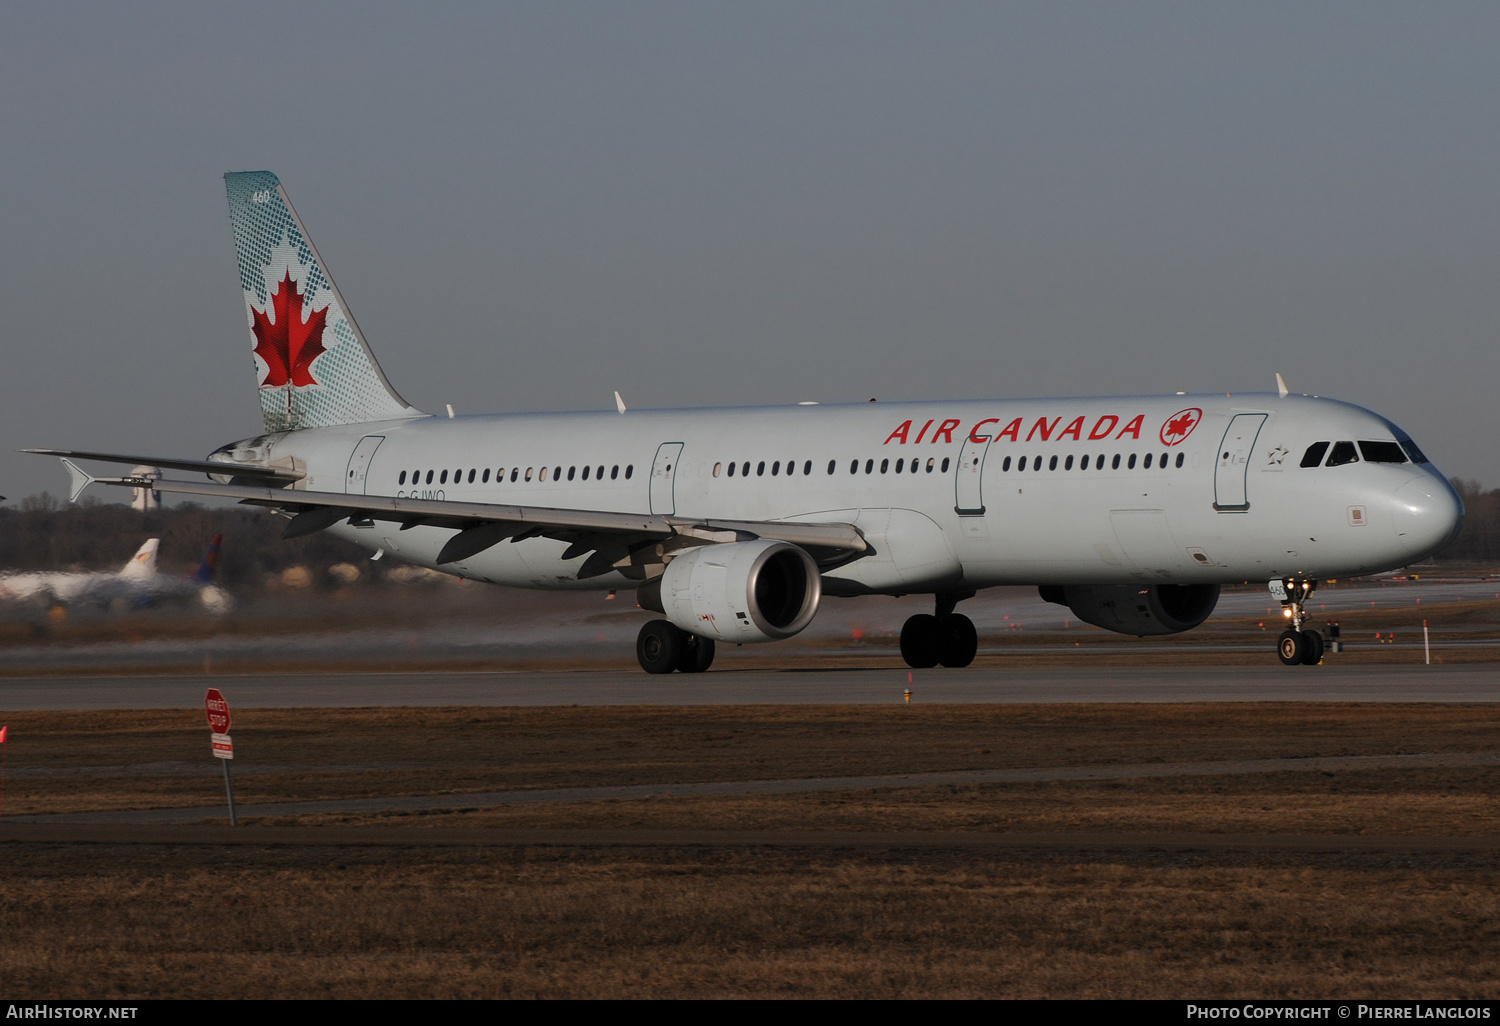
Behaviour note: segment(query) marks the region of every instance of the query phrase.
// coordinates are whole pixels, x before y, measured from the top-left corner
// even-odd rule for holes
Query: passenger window
[[[1176,457],[1175,464],[1176,468],[1182,468],[1185,461],[1185,453],[1179,452]]]
[[[1127,469],[1134,469],[1136,465],[1137,459],[1137,455],[1133,453],[1129,455],[1127,463]]]
[[[425,483],[429,484],[433,483],[434,475],[434,470],[427,470],[425,478]]]
[[[519,468],[512,468],[510,475],[510,479],[512,483],[516,483],[519,473]],[[528,476],[529,478],[529,471]]]
[[[1152,466],[1154,454],[1152,453],[1147,453],[1144,460],[1144,469],[1150,469]]]
[[[857,474],[858,470],[859,464],[857,459],[851,461],[851,465],[850,470],[851,474]]]
[[[919,472],[919,460],[915,458],[910,461],[910,473],[915,474]]]
[[[1049,461],[1049,470],[1054,471],[1057,469],[1058,463],[1058,457],[1054,454]]]
[[[441,484],[446,484],[448,477],[448,472],[446,469],[441,472],[439,482]]]
[[[605,469],[603,465],[597,467],[595,476],[596,480],[603,480],[604,474]]]
[[[467,479],[468,483],[474,483],[476,475],[475,469],[470,469],[468,473]]]
[[[795,461],[788,460],[786,466],[786,472],[788,476],[793,476],[795,473]]]
[[[1008,456],[1004,458],[1002,465],[1002,472],[1008,472],[1011,470],[1012,462],[1012,458]]]
[[[830,460],[828,464],[827,471],[828,475],[833,475],[836,470],[836,460]]]
[[[757,476],[763,476],[765,472],[765,461],[760,461],[757,465],[756,472]]]
[[[929,458],[926,463],[926,472],[930,474],[934,469],[935,462],[934,458]]]
[[[1072,455],[1067,455],[1064,465],[1064,469],[1069,471],[1073,468],[1074,458]]]
[[[633,465],[627,465],[625,471],[625,477],[628,481],[632,477],[633,473]]]
[[[398,485],[404,485],[406,481],[407,476],[407,472],[403,470],[399,475],[398,480]]]
[[[1340,441],[1333,444],[1331,453],[1326,465],[1330,467],[1338,466],[1357,462],[1358,458],[1354,443],[1350,441]]]
[[[1017,472],[1023,472],[1027,469],[1028,463],[1028,457],[1022,456],[1017,462]]]
[[[781,465],[780,461],[775,461],[772,466],[772,475],[777,477]]]
[[[582,470],[582,478],[585,482],[589,479],[591,467],[585,465]]]
[[[540,469],[538,478],[539,482],[544,482],[548,479],[549,468],[544,467]]]
[[[868,459],[865,464],[865,472],[867,475],[873,473],[873,459]]]
[[[940,468],[940,472],[945,473],[948,471],[950,463],[950,459],[945,457],[942,461]]]
[[[1121,460],[1121,454],[1115,454],[1111,464],[1111,469],[1117,470],[1120,468]]]
[[[1365,462],[1398,464],[1407,462],[1406,456],[1398,442],[1394,441],[1362,441],[1358,443],[1361,455]]]
[[[481,483],[488,483],[490,478],[490,473],[491,473],[489,468],[485,468],[482,475]]]
[[[803,473],[806,477],[812,473],[812,462],[809,460],[804,461]]]
[[[576,466],[570,466],[568,469],[567,480],[571,481],[575,479],[576,471]]]
[[[897,459],[895,467],[895,473],[899,474],[903,472],[904,466],[904,459]]]
[[[562,469],[559,465],[559,467],[554,468],[554,481],[559,480],[562,475]]]
[[[887,473],[889,466],[889,459],[882,459],[880,466],[880,473],[884,474]]]
[[[1161,457],[1159,464],[1159,467],[1163,469],[1167,468],[1168,464],[1169,454],[1164,452]]]
[[[715,462],[712,473],[713,477],[717,478],[720,476],[722,468],[722,462]]]

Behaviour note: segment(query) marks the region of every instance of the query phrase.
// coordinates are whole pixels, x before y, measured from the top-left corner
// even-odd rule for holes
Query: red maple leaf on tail
[[[303,296],[292,280],[288,271],[267,307],[274,307],[275,319],[274,324],[267,313],[252,307],[254,322],[252,329],[258,342],[253,351],[265,361],[269,372],[260,387],[279,387],[288,384],[296,387],[317,384],[310,372],[310,364],[326,350],[321,341],[326,325],[327,307],[311,313],[303,320]]]

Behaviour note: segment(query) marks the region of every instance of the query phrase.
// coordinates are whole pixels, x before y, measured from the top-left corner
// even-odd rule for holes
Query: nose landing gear
[[[1269,581],[1269,591],[1280,601],[1290,618],[1291,627],[1280,634],[1277,645],[1278,655],[1284,665],[1315,665],[1321,662],[1324,654],[1324,642],[1320,632],[1303,628],[1306,620],[1305,604],[1316,589],[1316,579],[1285,578]]]

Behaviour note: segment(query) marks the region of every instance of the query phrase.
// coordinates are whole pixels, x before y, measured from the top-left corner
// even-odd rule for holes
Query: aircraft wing
[[[437,564],[456,562],[503,542],[542,536],[568,542],[565,560],[593,552],[578,571],[581,579],[661,561],[657,543],[664,549],[694,544],[728,542],[756,537],[785,541],[807,549],[821,565],[839,564],[867,550],[865,539],[852,524],[716,520],[663,515],[539,507],[313,491],[250,485],[124,477],[89,479],[98,483],[151,488],[161,492],[228,498],[276,509],[291,516],[283,537],[292,538],[320,531],[348,517],[399,523],[402,529],[419,526],[440,526],[458,530],[438,554]],[[141,465],[162,466],[158,460],[142,459]]]

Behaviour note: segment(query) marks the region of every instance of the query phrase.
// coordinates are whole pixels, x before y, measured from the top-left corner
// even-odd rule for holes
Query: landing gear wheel
[[[971,620],[962,614],[951,613],[938,619],[939,661],[946,668],[960,668],[970,666],[977,652],[977,632]]]
[[[682,632],[682,648],[675,668],[682,673],[700,673],[706,671],[712,663],[715,653],[715,642],[711,639],[703,638],[688,632]]]
[[[910,617],[903,626],[900,637],[900,648],[903,659],[912,668],[931,668],[939,662],[941,639],[938,618],[929,614],[917,614]]]
[[[1289,629],[1281,633],[1278,639],[1278,654],[1282,663],[1289,666],[1303,664],[1309,649],[1309,644],[1305,636],[1300,632]]]
[[[1309,629],[1301,632],[1302,636],[1307,644],[1307,651],[1302,660],[1304,665],[1316,665],[1321,662],[1324,652],[1324,642],[1320,632]]]
[[[649,674],[667,674],[677,668],[685,646],[683,639],[686,634],[667,620],[653,620],[643,626],[637,638],[637,656],[642,668]]]

